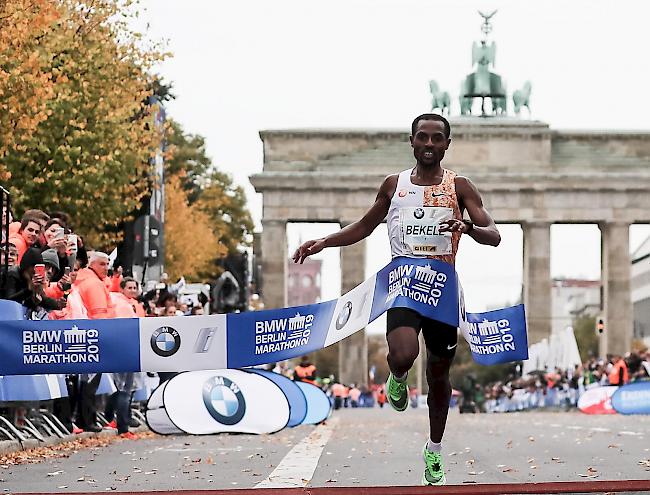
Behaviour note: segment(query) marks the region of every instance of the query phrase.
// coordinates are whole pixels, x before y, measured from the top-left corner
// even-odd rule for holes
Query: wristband
[[[474,230],[474,223],[470,220],[463,220],[463,222],[467,227],[466,235],[467,234],[468,234]]]

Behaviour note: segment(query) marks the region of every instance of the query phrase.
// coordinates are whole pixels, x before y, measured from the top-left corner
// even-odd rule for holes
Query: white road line
[[[292,448],[290,452],[285,456],[273,472],[263,481],[257,484],[254,488],[279,488],[304,487],[312,478],[324,448],[332,434],[334,426],[338,422],[338,418],[332,418],[325,424],[317,426],[313,432]]]

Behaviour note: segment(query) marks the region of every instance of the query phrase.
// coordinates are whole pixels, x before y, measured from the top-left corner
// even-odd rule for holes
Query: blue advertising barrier
[[[317,424],[328,418],[331,412],[331,404],[327,396],[319,387],[303,382],[295,382],[304,394],[307,401],[307,414],[302,423],[303,424]]]
[[[394,306],[410,308],[426,317],[460,328],[468,342],[474,359],[481,364],[493,364],[527,359],[528,353],[524,308],[520,306],[476,314],[466,313],[463,293],[453,266],[437,260],[406,258],[395,258],[379,272],[336,300],[305,306],[223,315],[121,319],[38,321],[0,320],[0,374],[79,373],[143,371],[185,371],[228,368],[240,368],[289,359],[310,353],[335,343],[366,327],[369,323]]]
[[[258,374],[263,376],[274,382],[280,388],[287,398],[290,408],[290,413],[288,427],[293,427],[302,424],[307,415],[308,407],[307,400],[304,394],[298,385],[292,380],[280,374],[260,369],[251,368],[243,370],[249,372]]]
[[[64,376],[58,375],[36,375],[32,376],[0,376],[0,402],[44,401],[68,396],[67,388]]]
[[[623,385],[616,390],[612,396],[611,401],[613,407],[619,414],[650,414],[650,381],[640,381]]]

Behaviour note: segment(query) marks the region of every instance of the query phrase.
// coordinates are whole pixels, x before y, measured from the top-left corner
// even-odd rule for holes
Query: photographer
[[[7,299],[18,302],[30,310],[32,319],[42,319],[48,311],[61,308],[59,303],[55,300],[46,296],[44,290],[48,283],[45,264],[40,250],[33,248],[29,248],[25,252],[18,266],[10,268],[7,275],[6,294]]]

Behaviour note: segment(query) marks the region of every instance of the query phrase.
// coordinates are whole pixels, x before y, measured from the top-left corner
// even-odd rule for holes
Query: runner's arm
[[[468,214],[474,226],[470,228],[466,223],[458,220],[453,220],[449,222],[449,231],[459,231],[472,237],[477,243],[494,246],[498,246],[501,240],[500,234],[493,219],[484,206],[479,191],[469,179],[464,177],[456,177],[456,189],[458,197]]]
[[[386,178],[381,185],[374,204],[372,206],[361,219],[348,225],[337,232],[321,239],[310,240],[304,243],[297,249],[292,258],[295,263],[302,263],[309,256],[317,253],[328,247],[348,246],[357,242],[369,236],[374,230],[385,218],[388,212],[391,199],[397,186],[397,175],[391,175]]]

